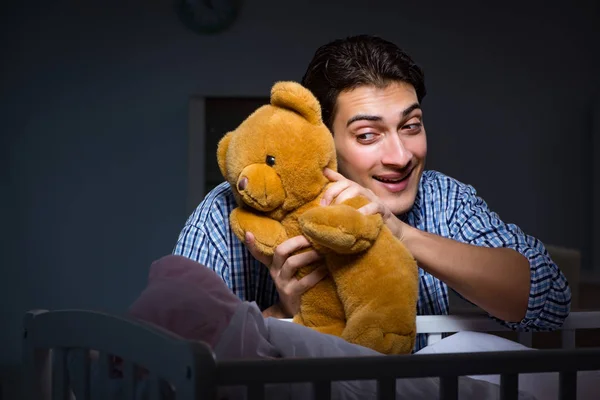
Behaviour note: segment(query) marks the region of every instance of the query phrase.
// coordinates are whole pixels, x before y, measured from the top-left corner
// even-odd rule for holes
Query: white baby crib
[[[600,348],[575,348],[575,330],[600,327],[600,312],[573,312],[562,328],[563,348],[549,350],[388,356],[384,357],[362,357],[256,360],[217,362],[210,348],[203,343],[187,341],[161,328],[125,317],[87,310],[37,310],[26,313],[23,329],[23,363],[26,386],[25,400],[73,399],[75,390],[85,400],[101,399],[116,400],[110,392],[111,383],[120,380],[120,399],[139,399],[139,384],[145,385],[146,398],[154,400],[173,398],[181,400],[216,399],[218,387],[244,385],[248,399],[264,399],[266,384],[279,383],[312,382],[315,399],[330,399],[332,382],[347,380],[377,380],[377,399],[396,399],[396,378],[439,377],[439,399],[458,399],[458,378],[464,375],[497,374],[501,376],[500,399],[517,399],[518,374],[537,372],[560,372],[559,399],[576,399],[577,371],[600,371]],[[429,334],[430,344],[440,339],[442,333],[469,331],[501,331],[507,329],[485,316],[455,316],[418,316],[417,321],[418,332]],[[115,356],[122,360],[122,376],[111,377]],[[91,367],[98,368],[97,382],[91,385]],[[145,372],[142,378],[140,366]],[[526,335],[520,338],[527,341]]]

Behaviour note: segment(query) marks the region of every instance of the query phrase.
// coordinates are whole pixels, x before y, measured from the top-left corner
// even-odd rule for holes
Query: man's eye
[[[402,127],[411,130],[420,129],[422,125],[421,123],[415,123],[411,124],[408,124]]]
[[[375,134],[373,133],[362,133],[364,134],[357,135],[357,139],[362,141],[366,141],[371,140],[375,137]]]

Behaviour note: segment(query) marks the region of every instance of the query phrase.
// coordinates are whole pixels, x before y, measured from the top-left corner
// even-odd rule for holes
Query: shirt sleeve
[[[525,317],[517,323],[507,322],[494,318],[506,326],[524,331],[553,330],[561,327],[570,310],[571,293],[567,280],[558,267],[553,261],[541,241],[524,233],[519,227],[513,224],[504,223],[495,212],[490,211],[484,200],[477,196],[474,188],[468,185],[458,185],[448,197],[446,211],[448,216],[450,237],[459,241],[476,245],[490,247],[507,247],[516,250],[528,259],[530,264],[530,289],[528,307]]]
[[[211,269],[217,273],[231,290],[233,290],[233,283],[231,278],[230,269],[228,258],[223,255],[227,254],[227,236],[222,221],[226,220],[221,212],[222,207],[210,207],[206,204],[200,204],[198,208],[190,217],[184,226],[180,233],[176,244],[173,250],[173,254],[187,257]],[[207,232],[213,232],[209,235]]]

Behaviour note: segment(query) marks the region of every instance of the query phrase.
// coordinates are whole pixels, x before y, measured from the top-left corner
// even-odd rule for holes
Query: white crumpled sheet
[[[502,351],[538,351],[516,342],[485,333],[465,331],[459,332],[421,350],[418,354],[423,354],[471,352]],[[519,374],[519,389],[533,395],[539,400],[559,400],[559,375],[555,372],[550,373],[533,373]],[[579,371],[577,375],[577,395],[576,400],[600,400],[600,371]],[[500,375],[479,375],[472,378],[497,384],[500,382]]]
[[[385,356],[370,349],[351,344],[335,336],[321,334],[311,329],[292,323],[272,318],[264,319],[256,304],[244,302],[238,305],[229,324],[215,345],[214,351],[218,360],[229,360],[255,358],[309,358],[328,357]],[[509,350],[533,350],[514,342],[491,335],[472,332],[460,332],[423,349],[414,355],[436,353]],[[558,375],[551,374],[520,374],[519,379],[519,399],[552,400],[558,399]],[[459,400],[484,400],[499,399],[499,376],[459,377]],[[409,378],[397,380],[396,399],[439,399],[439,380],[435,378]],[[332,399],[345,400],[375,399],[376,381],[344,381],[332,383]],[[265,387],[266,399],[291,399],[308,400],[312,398],[312,386],[307,383],[292,384],[270,384]],[[600,371],[578,373],[577,400],[600,399]],[[219,399],[246,400],[246,389],[242,387],[220,388]],[[124,390],[121,379],[111,379],[109,383],[109,398],[120,398]],[[149,398],[149,387],[144,379],[137,387],[136,399],[145,400]],[[92,396],[92,400],[97,400],[97,364],[92,362]],[[161,400],[173,399],[173,392],[166,386],[161,388]],[[69,356],[70,372],[74,378],[82,372],[75,369]],[[74,384],[73,390],[77,399],[81,398],[81,388]]]
[[[338,357],[383,355],[367,348],[351,344],[337,337],[322,334],[300,325],[272,318],[264,319],[255,303],[244,303],[237,309],[230,324],[215,347],[215,353],[218,360],[230,360],[243,358],[270,357],[299,358]],[[396,389],[396,399],[439,399],[439,378],[411,378],[397,380]],[[341,381],[332,383],[332,399],[347,400],[376,399],[376,381]],[[499,399],[499,386],[493,383],[466,377],[459,377],[459,398],[465,400],[486,400]],[[312,397],[312,388],[310,384],[299,383],[295,384],[271,384],[266,386],[265,392],[268,399],[291,399],[306,400]],[[245,388],[223,388],[220,394],[230,399],[245,399]],[[519,399],[536,399],[524,393],[519,393]]]

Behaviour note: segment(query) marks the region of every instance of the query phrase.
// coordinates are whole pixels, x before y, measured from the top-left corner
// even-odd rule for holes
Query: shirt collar
[[[422,201],[424,197],[424,186],[425,174],[422,174],[419,185],[412,208],[407,212],[399,216],[402,221],[414,227],[418,226],[421,222],[422,218]]]

